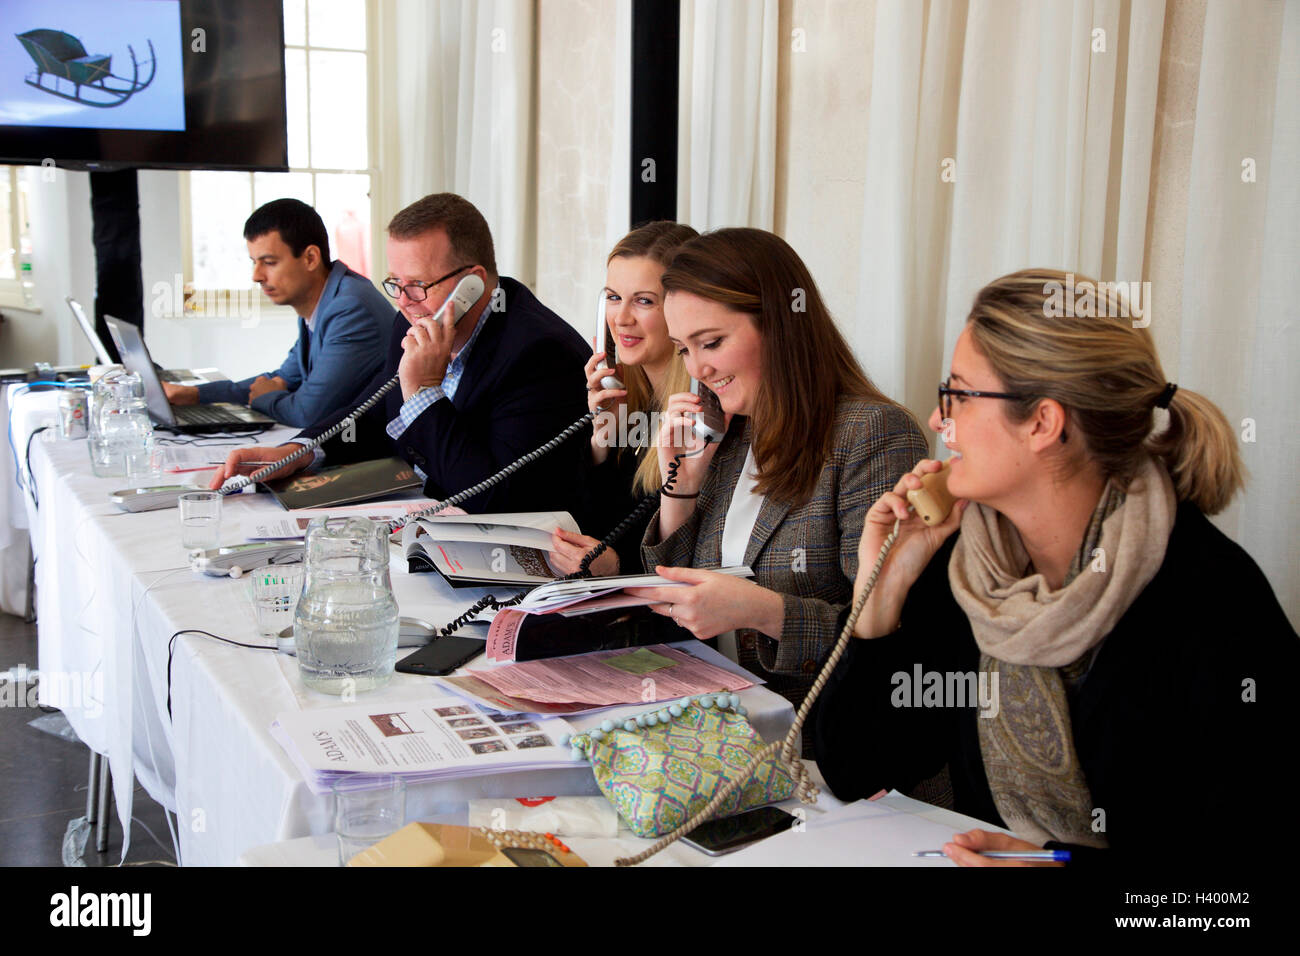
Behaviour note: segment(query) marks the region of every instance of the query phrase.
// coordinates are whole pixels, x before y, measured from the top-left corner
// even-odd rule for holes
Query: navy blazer
[[[386,338],[395,312],[393,304],[364,277],[350,270],[341,260],[334,261],[315,311],[314,329],[309,330],[305,318],[298,318],[298,340],[278,370],[263,374],[281,377],[289,387],[259,395],[250,406],[283,424],[305,427],[343,408],[351,409],[365,397],[363,390],[382,365]],[[238,382],[222,381],[199,385],[199,401],[248,404],[248,392],[256,376]]]
[[[398,456],[426,473],[425,495],[442,499],[474,485],[547,441],[587,412],[582,370],[592,351],[580,334],[513,279],[500,277],[504,309],[484,311],[483,325],[468,357],[454,399],[443,398],[428,408],[395,441],[386,433],[386,425],[397,418],[403,399],[397,386],[354,425],[323,445],[328,465]],[[581,430],[562,445],[499,484],[463,503],[466,511],[473,513],[555,510],[569,511],[580,524],[586,517],[583,462],[590,431]],[[396,375],[409,322],[400,312],[392,324],[387,361],[363,391],[362,401]],[[348,414],[350,406],[302,432],[297,439],[314,439]]]

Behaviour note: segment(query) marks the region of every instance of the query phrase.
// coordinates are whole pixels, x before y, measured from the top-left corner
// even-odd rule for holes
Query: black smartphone
[[[449,674],[484,651],[485,641],[451,635],[436,639],[421,649],[409,655],[397,663],[395,668],[398,672],[430,676],[439,676]]]
[[[725,416],[720,401],[715,393],[699,380],[691,379],[691,392],[701,397],[701,411],[697,414],[694,429],[700,440],[708,442],[721,442],[726,432]]]
[[[707,821],[688,833],[682,838],[684,842],[709,855],[716,856],[739,849],[746,845],[787,830],[792,826],[795,818],[790,813],[775,807],[761,807],[729,817]]]

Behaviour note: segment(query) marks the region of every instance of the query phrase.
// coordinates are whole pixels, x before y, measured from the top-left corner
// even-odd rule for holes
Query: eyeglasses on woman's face
[[[1027,397],[1019,394],[978,390],[958,389],[949,386],[950,378],[940,383],[938,387],[938,404],[942,419],[947,420],[952,418],[951,409],[953,396],[973,397],[983,397],[1010,400],[1020,400]]]

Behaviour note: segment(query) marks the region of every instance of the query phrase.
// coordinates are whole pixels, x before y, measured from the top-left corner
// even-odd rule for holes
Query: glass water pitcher
[[[392,677],[395,665],[400,618],[390,582],[387,525],[362,517],[316,517],[308,525],[305,542],[303,591],[295,611],[294,640],[299,668],[304,683],[321,692],[349,697],[384,686]]]

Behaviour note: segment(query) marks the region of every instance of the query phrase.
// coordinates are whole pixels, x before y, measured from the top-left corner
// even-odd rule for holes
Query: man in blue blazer
[[[424,480],[424,494],[442,499],[477,483],[547,441],[587,412],[582,371],[591,350],[580,334],[512,278],[498,276],[490,231],[480,212],[464,198],[445,193],[425,197],[398,213],[389,225],[387,291],[397,299],[401,314],[393,323],[385,366],[362,391],[366,397],[395,376],[400,383],[351,427],[322,446],[326,465],[397,455],[413,465]],[[463,506],[471,513],[567,510],[581,523],[585,513],[583,453],[589,433],[581,433],[496,486],[468,500]],[[242,448],[232,452],[212,483],[215,489],[229,476],[256,470],[242,461],[275,461],[286,457],[348,415],[349,407],[304,430],[293,442],[277,447]],[[456,326],[433,318],[460,281],[471,273],[483,280],[484,292]],[[307,454],[273,477],[288,475],[314,460]]]
[[[298,315],[298,340],[278,370],[239,381],[218,381],[194,386],[163,385],[170,402],[177,405],[219,402],[246,404],[284,424],[303,428],[341,408],[359,404],[364,386],[383,364],[386,342],[394,316],[394,308],[370,282],[340,261],[330,262],[328,233],[315,209],[295,199],[278,199],[258,208],[245,223],[244,234],[254,266],[253,279],[276,305],[289,305]]]

